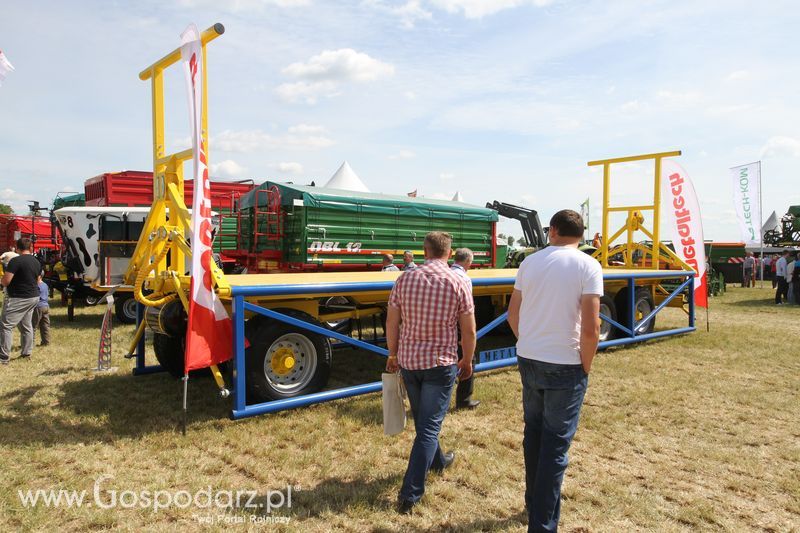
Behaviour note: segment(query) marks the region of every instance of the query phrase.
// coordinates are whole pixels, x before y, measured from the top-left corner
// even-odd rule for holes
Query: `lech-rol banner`
[[[697,272],[694,292],[695,304],[702,307],[707,307],[707,283],[705,249],[701,215],[697,196],[693,184],[685,170],[674,161],[662,158],[661,169],[662,226],[667,236],[671,238],[676,254],[686,263]]]
[[[730,169],[734,195],[734,203],[743,242],[748,246],[761,246],[760,182],[760,165],[757,161],[746,165],[737,166]]]
[[[225,309],[214,290],[211,266],[213,260],[212,247],[212,230],[209,176],[205,133],[202,129],[202,103],[204,96],[202,89],[202,50],[199,31],[193,23],[182,34],[181,54],[184,67],[192,133],[194,189],[191,236],[191,277],[190,304],[185,355],[185,371],[207,367],[230,359],[232,346],[232,325]]]

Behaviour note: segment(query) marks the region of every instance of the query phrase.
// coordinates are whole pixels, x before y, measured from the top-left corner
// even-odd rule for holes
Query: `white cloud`
[[[388,159],[394,160],[405,159],[412,159],[417,155],[412,151],[408,150],[401,150],[396,154],[388,155]]]
[[[445,109],[431,121],[431,126],[435,128],[475,131],[506,131],[524,134],[539,134],[553,136],[576,132],[584,126],[579,117],[591,117],[587,109],[572,103],[567,104],[553,103],[528,99],[509,98],[504,100],[485,101],[453,106]]]
[[[211,170],[212,174],[217,176],[237,178],[243,177],[247,169],[231,159],[227,159],[216,163],[211,163]]]
[[[326,50],[312,57],[306,63],[300,62],[293,63],[283,69],[283,74],[295,78],[316,81],[343,81],[366,82],[374,81],[394,74],[394,67],[371,57],[364,53],[358,52],[350,48],[335,50]]]
[[[260,150],[307,149],[317,149],[329,147],[335,144],[333,140],[320,133],[316,134],[311,134],[297,130],[293,133],[290,127],[288,133],[281,135],[271,135],[259,130],[246,130],[238,131],[226,130],[211,139],[211,146],[225,152],[252,152]],[[295,126],[302,130],[305,125]]]
[[[289,133],[296,134],[320,134],[326,132],[326,127],[319,125],[311,125],[302,123],[288,128]]]
[[[431,20],[433,16],[431,12],[422,7],[422,0],[409,0],[400,5],[390,5],[381,0],[366,0],[362,3],[364,4],[399,18],[402,26],[407,29],[412,29],[418,20]]]
[[[620,106],[620,110],[625,113],[635,113],[643,109],[644,106],[638,99],[626,102]]]
[[[746,81],[752,79],[752,75],[750,71],[746,70],[738,70],[733,72],[732,72],[726,77],[726,81]]]
[[[404,93],[404,97],[408,100],[412,101],[416,99],[417,96],[415,92],[411,91],[407,91]]]
[[[10,188],[0,189],[0,203],[10,205],[16,213],[27,213],[28,209],[27,205],[28,199],[27,195]]]
[[[431,4],[450,13],[462,13],[467,19],[478,19],[507,9],[519,7],[525,5],[532,5],[538,7],[543,7],[552,4],[554,0],[431,0]]]
[[[279,97],[290,103],[304,102],[311,105],[316,104],[321,97],[330,98],[340,94],[339,88],[342,83],[347,82],[361,83],[372,82],[394,74],[394,66],[371,57],[364,53],[358,52],[350,48],[335,50],[326,50],[312,57],[307,62],[295,62],[281,70],[284,75],[297,79],[298,81],[280,84],[275,90]]]
[[[791,137],[783,136],[775,136],[770,138],[761,150],[761,157],[800,157],[800,140]]]
[[[456,174],[448,172],[444,172],[439,174],[439,178],[442,180],[449,180],[454,178]]]
[[[656,97],[662,102],[675,105],[685,105],[694,103],[700,100],[700,93],[690,91],[684,92],[679,92],[667,90],[658,90]]]
[[[225,2],[220,2],[217,0],[179,0],[178,5],[182,7],[197,9],[212,9],[221,10],[234,13],[251,12],[260,12],[269,6],[284,8],[304,7],[311,4],[311,0],[229,0]]]
[[[303,167],[301,163],[295,162],[281,162],[274,166],[281,172],[286,172],[294,174],[301,174],[303,171]]]
[[[316,104],[320,97],[330,98],[340,94],[337,83],[330,81],[313,82],[311,83],[301,81],[293,83],[285,83],[278,86],[275,91],[278,96],[285,101],[291,103],[304,102],[311,105]]]

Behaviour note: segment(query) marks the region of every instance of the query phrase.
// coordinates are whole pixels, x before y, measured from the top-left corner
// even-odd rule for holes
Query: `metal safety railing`
[[[250,405],[246,404],[245,317],[248,312],[258,314],[325,337],[386,357],[388,353],[387,349],[249,302],[246,298],[307,294],[311,292],[322,294],[331,294],[390,291],[395,282],[363,282],[359,283],[343,283],[261,286],[232,286],[231,291],[233,307],[233,376],[232,391],[233,407],[230,415],[232,419],[237,419],[285,410],[380,391],[382,387],[381,381],[350,386]],[[599,343],[600,349],[695,331],[694,302],[694,271],[659,272],[644,271],[635,273],[605,273],[603,279],[607,281],[626,281],[629,300],[624,324],[602,314],[600,318],[624,332],[627,336]],[[648,314],[637,321],[635,305],[636,280],[677,279],[686,278],[657,306]],[[640,328],[646,327],[654,317],[687,288],[688,326],[647,333],[636,333]],[[487,371],[517,364],[515,348],[509,347],[479,352],[475,372]],[[473,286],[514,286],[514,278],[479,279],[473,279]],[[477,331],[478,340],[507,320],[507,312],[502,314]]]

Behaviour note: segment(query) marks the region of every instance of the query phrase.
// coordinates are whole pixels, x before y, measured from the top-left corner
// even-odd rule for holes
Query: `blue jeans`
[[[557,531],[560,514],[561,485],[568,462],[567,452],[577,428],[580,410],[588,384],[588,376],[580,365],[559,365],[518,357],[518,363],[523,389],[524,433],[523,446],[526,471],[526,486],[525,499],[529,521],[528,532]]]
[[[457,372],[456,364],[447,366],[441,366],[423,370],[414,370],[400,369],[407,392],[415,425],[416,435],[410,454],[408,466],[400,492],[400,499],[416,503],[422,498],[425,488],[425,481],[429,468],[440,469],[444,467],[442,450],[438,439],[442,424],[450,404],[450,398]]]

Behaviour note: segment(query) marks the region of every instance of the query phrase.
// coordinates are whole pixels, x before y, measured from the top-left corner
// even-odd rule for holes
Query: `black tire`
[[[161,366],[175,379],[181,378],[184,374],[184,362],[185,338],[175,337],[157,333],[153,333],[153,347],[156,358]]]
[[[635,312],[634,319],[636,323],[650,313],[655,307],[650,288],[645,287],[638,287],[635,293]],[[624,288],[617,293],[614,299],[619,319],[617,321],[624,326],[627,326],[628,309],[629,305],[628,296],[628,289]],[[650,333],[654,330],[656,319],[655,315],[647,324],[636,329],[636,334],[639,335]],[[628,335],[615,327],[613,334],[615,338],[624,337]]]
[[[252,323],[249,336],[250,346],[246,351],[247,396],[249,403],[259,403],[277,399],[289,398],[320,391],[326,386],[329,378],[332,358],[332,348],[329,338],[274,320],[260,319]],[[324,327],[319,321],[304,313],[292,310],[279,310],[284,313],[317,326]],[[281,352],[285,360],[291,358],[290,367],[272,359]]]
[[[490,296],[479,296],[474,298],[475,316],[477,329],[480,329],[488,324],[496,318],[494,306]]]
[[[600,313],[615,321],[618,321],[616,307],[613,299],[608,295],[603,295],[600,299]],[[612,339],[619,334],[614,333],[620,330],[605,320],[601,320],[599,341],[602,342]]]
[[[137,317],[137,308],[138,304],[134,298],[132,293],[124,293],[119,295],[115,295],[115,300],[114,302],[116,318],[123,324],[135,324]]]

